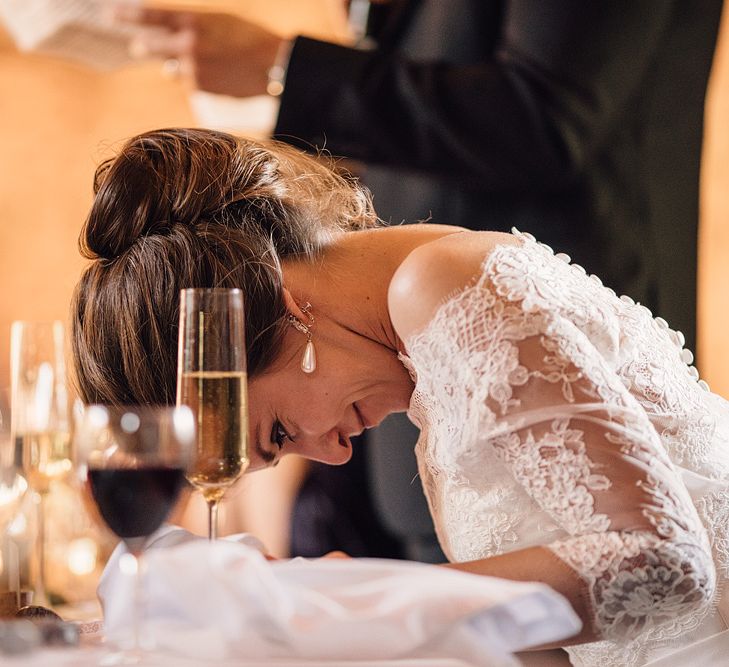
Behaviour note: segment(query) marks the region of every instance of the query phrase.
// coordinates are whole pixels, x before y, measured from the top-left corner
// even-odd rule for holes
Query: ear
[[[299,306],[289,290],[284,286],[283,291],[284,299],[287,310],[298,319],[304,322],[308,320],[307,316],[303,312]]]

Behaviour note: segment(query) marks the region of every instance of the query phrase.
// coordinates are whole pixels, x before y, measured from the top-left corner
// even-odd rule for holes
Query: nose
[[[290,452],[300,455],[313,461],[324,463],[330,465],[341,465],[348,462],[352,456],[351,441],[345,436],[341,435],[338,430],[333,429],[321,437],[309,437],[302,435],[297,439],[296,446],[291,448]]]

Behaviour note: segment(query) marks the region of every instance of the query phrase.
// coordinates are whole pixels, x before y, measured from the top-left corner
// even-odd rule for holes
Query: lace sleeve
[[[642,408],[581,330],[557,313],[522,312],[518,326],[503,326],[488,346],[511,359],[508,381],[491,384],[486,401],[494,431],[488,433],[489,444],[530,496],[570,535],[546,547],[578,574],[587,588],[594,633],[604,638],[628,638],[685,615],[709,603],[716,581],[707,538],[690,498],[666,454],[655,430]]]

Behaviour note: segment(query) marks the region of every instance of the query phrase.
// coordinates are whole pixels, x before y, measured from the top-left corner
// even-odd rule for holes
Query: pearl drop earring
[[[311,329],[314,324],[314,317],[310,314],[311,304],[307,302],[300,310],[310,319],[308,326],[292,314],[288,315],[289,322],[299,331],[303,333],[307,336],[307,341],[301,361],[300,367],[303,372],[309,374],[314,372],[317,364],[316,353],[312,339]]]

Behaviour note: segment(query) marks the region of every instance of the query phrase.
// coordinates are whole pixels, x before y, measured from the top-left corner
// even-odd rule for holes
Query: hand
[[[553,649],[551,650],[543,650],[520,652],[515,654],[523,667],[570,667],[571,663],[568,655],[563,649]]]
[[[340,551],[331,551],[321,557],[327,559],[351,559],[351,556],[350,556],[344,552]]]
[[[268,81],[268,71],[274,63],[283,40],[262,28],[231,14],[146,8],[132,5],[119,5],[115,10],[115,20],[145,28],[132,44],[132,52],[139,56],[152,56],[179,61],[181,73],[191,76],[197,89],[215,93],[243,97],[265,94]]]

